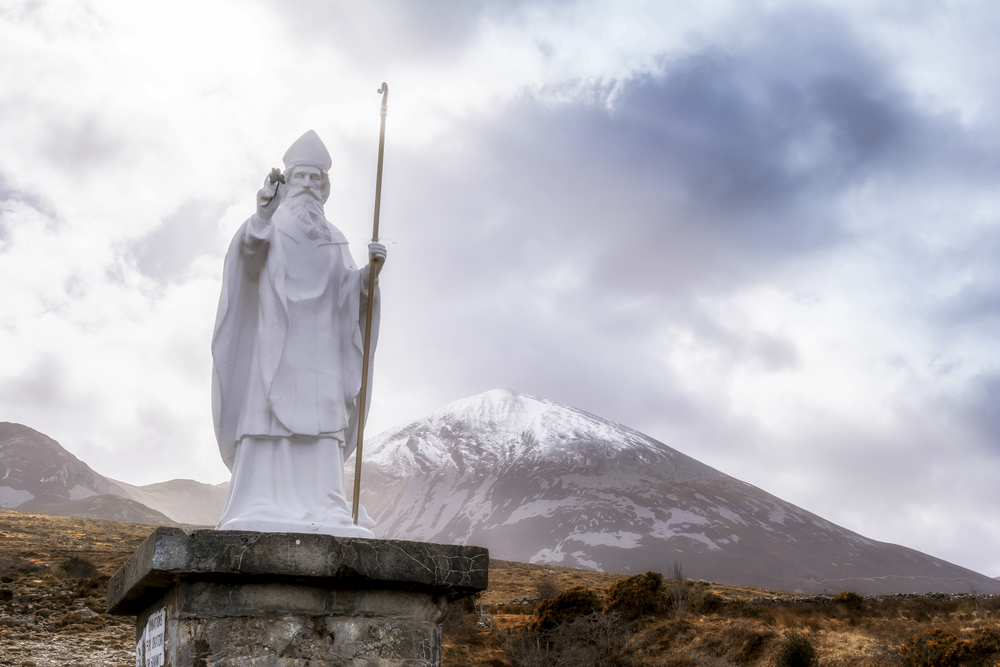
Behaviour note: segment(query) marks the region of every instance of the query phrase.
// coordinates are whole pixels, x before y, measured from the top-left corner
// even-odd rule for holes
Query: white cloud
[[[999,13],[986,3],[914,6],[900,3],[468,3],[442,14],[440,3],[210,2],[158,4],[98,1],[7,3],[0,15],[0,419],[23,422],[55,438],[102,473],[138,484],[180,476],[222,481],[209,415],[209,341],[228,238],[252,209],[252,194],[295,136],[316,128],[335,156],[330,211],[361,258],[370,225],[380,81],[391,83],[382,228],[391,251],[384,281],[384,322],[371,433],[471,393],[506,386],[561,401],[639,429],[697,458],[872,538],[893,540],[992,574],[1000,573],[995,486],[985,471],[995,470],[1000,323],[1000,231],[993,31]]]

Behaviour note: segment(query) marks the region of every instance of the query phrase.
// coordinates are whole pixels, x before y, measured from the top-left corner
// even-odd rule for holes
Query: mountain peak
[[[485,427],[493,431],[493,442],[503,440],[509,447],[518,442],[531,449],[547,443],[585,440],[601,442],[615,450],[627,442],[633,445],[637,443],[648,444],[654,442],[633,430],[567,405],[508,389],[493,389],[449,404],[432,413],[426,418],[425,423],[447,428],[453,432],[473,427],[478,430]],[[514,446],[517,454],[524,453],[525,448]]]
[[[74,456],[62,448],[57,441],[36,430],[22,424],[10,422],[0,422],[0,456],[2,456],[5,450],[17,447],[23,447],[27,444],[36,449],[42,449],[71,457],[76,460]]]
[[[421,419],[379,434],[368,446],[365,459],[386,464],[391,460],[404,461],[426,471],[449,468],[463,474],[466,469],[502,465],[518,459],[535,459],[552,456],[573,458],[579,461],[607,461],[627,450],[638,450],[657,457],[677,455],[672,450],[631,429],[557,402],[507,389],[494,389],[450,403]]]
[[[431,420],[452,419],[472,420],[494,424],[501,423],[506,425],[531,423],[536,417],[550,407],[564,407],[548,401],[507,389],[495,389],[454,401],[433,412],[430,416]]]

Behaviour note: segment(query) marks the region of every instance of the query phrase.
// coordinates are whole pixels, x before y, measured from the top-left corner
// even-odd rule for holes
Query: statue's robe
[[[220,528],[278,531],[320,532],[371,537],[370,531],[353,526],[345,500],[343,462],[356,448],[367,301],[367,269],[356,269],[344,234],[326,222],[320,226],[279,209],[270,224],[253,215],[237,232],[226,255],[222,290],[213,339],[213,413],[220,454],[234,474]],[[377,343],[379,320],[379,295],[376,287],[372,324],[372,351]]]

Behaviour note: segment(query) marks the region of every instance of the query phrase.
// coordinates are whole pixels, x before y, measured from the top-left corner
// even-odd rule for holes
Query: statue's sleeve
[[[240,252],[243,259],[244,267],[247,277],[253,280],[257,280],[266,260],[274,228],[273,223],[269,220],[264,220],[256,214],[249,219],[243,232],[240,247]]]
[[[234,235],[225,259],[222,286],[212,342],[213,367],[212,388],[213,418],[221,455],[227,466],[231,467],[235,451],[242,398],[245,394],[250,355],[252,350],[258,310],[257,281],[250,278],[251,270],[248,265],[252,261],[258,263],[255,269],[258,276],[267,254],[264,243],[255,244],[251,241],[255,236],[250,230],[254,218],[250,218]]]

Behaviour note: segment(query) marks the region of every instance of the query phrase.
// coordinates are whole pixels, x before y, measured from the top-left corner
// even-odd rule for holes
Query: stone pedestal
[[[108,613],[137,616],[137,650],[143,665],[177,667],[237,667],[347,665],[354,667],[437,667],[440,663],[440,623],[447,603],[486,589],[488,581],[488,550],[478,547],[336,537],[323,535],[202,530],[192,531],[158,527],[108,583]]]

